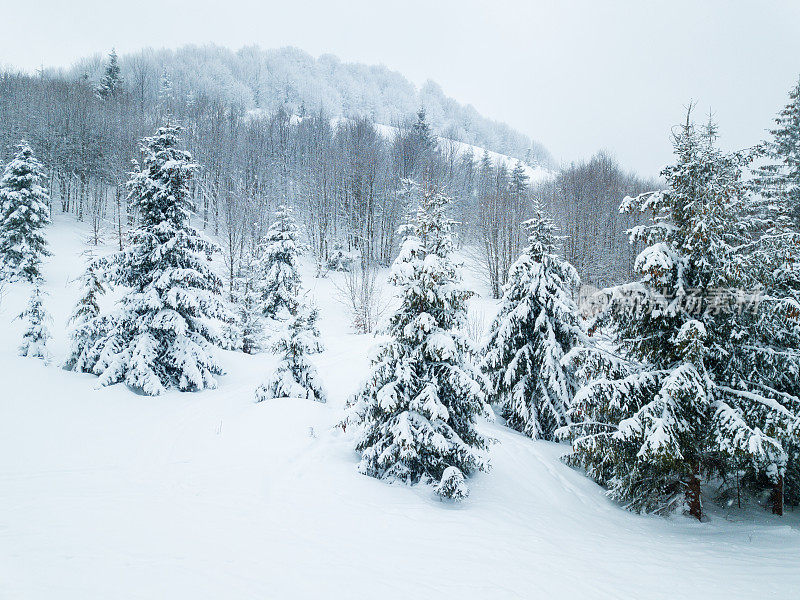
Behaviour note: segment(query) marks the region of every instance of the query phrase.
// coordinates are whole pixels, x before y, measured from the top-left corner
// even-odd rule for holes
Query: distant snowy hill
[[[165,73],[169,76],[177,93],[188,96],[201,94],[239,105],[248,110],[274,111],[281,107],[294,114],[323,112],[333,117],[368,117],[378,123],[394,125],[407,121],[422,105],[426,110],[429,122],[439,135],[547,167],[555,166],[552,157],[544,146],[506,124],[485,117],[470,105],[460,103],[446,95],[437,83],[428,81],[419,89],[401,74],[384,66],[344,62],[331,54],[315,58],[299,49],[291,47],[265,50],[257,47],[246,47],[236,51],[213,45],[158,50],[148,49],[121,57],[122,75],[132,94],[154,100],[158,95],[160,77]],[[80,61],[70,70],[73,77],[87,76],[93,81],[99,80],[106,56],[98,55]]]

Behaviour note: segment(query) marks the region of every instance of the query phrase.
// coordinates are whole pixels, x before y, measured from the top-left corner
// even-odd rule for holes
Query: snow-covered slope
[[[471,152],[474,162],[478,165],[485,151],[494,166],[502,165],[510,171],[515,165],[518,159],[467,143],[446,138],[440,138],[439,142],[442,149],[452,149],[459,157]],[[533,183],[551,178],[556,174],[552,171],[541,166],[520,161],[529,180]],[[397,127],[376,123],[375,128],[380,135],[389,140],[393,139],[398,133]]]
[[[518,159],[474,145],[448,138],[439,137],[440,150],[451,150],[459,157],[471,152],[475,165],[479,164],[485,151],[494,166],[502,165],[511,172]],[[520,161],[531,183],[536,183],[554,177],[555,173],[551,170],[535,164],[530,164]],[[398,133],[398,127],[377,123],[373,127],[384,139],[393,140]],[[344,119],[336,118],[331,120],[334,127]]]
[[[451,151],[456,157],[461,157],[471,152],[474,163],[478,166],[485,152],[494,166],[503,166],[510,172],[519,160],[510,156],[486,149],[478,146],[444,137],[439,137],[439,143],[441,151]],[[534,183],[553,178],[557,172],[537,164],[530,164],[524,161],[519,161],[522,165],[525,173],[528,177],[530,182]],[[399,132],[397,127],[375,122],[374,127],[377,133],[385,139],[390,141],[394,139]],[[342,117],[330,118],[331,126],[335,128],[341,124],[350,121]],[[259,110],[252,110],[248,112],[252,118],[263,117],[269,113]],[[297,124],[303,119],[299,115],[292,115],[291,124]]]
[[[96,377],[63,372],[57,365],[15,356],[23,325],[11,319],[24,305],[29,289],[18,283],[6,290],[0,313],[0,598],[96,598],[498,598],[794,598],[800,588],[800,519],[792,512],[782,520],[763,513],[711,508],[711,521],[702,524],[680,516],[668,519],[632,515],[606,499],[599,487],[558,461],[564,446],[529,440],[493,422],[482,426],[498,443],[492,450],[493,470],[472,479],[470,498],[459,506],[439,502],[428,488],[386,484],[358,474],[351,439],[335,426],[346,398],[366,372],[372,337],[349,334],[345,312],[335,301],[334,279],[313,280],[309,268],[304,278],[320,305],[322,334],[328,350],[315,358],[331,395],[327,406],[294,399],[253,404],[253,391],[273,362],[269,355],[222,354],[228,372],[216,390],[195,394],[170,393],[156,398],[137,395],[121,386],[96,390]],[[66,319],[79,290],[68,282],[80,273],[82,233],[71,217],[59,216],[48,232],[54,254],[46,264],[48,307],[54,315],[54,355],[59,361],[66,350]]]

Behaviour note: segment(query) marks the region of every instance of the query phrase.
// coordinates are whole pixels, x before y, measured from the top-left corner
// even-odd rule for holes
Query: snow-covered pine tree
[[[771,160],[758,171],[762,194],[770,198],[779,197],[788,205],[795,229],[800,229],[800,78],[789,94],[789,102],[781,111],[775,121],[776,127],[770,131],[772,137],[764,146],[765,154]]]
[[[557,254],[554,226],[537,205],[533,218],[522,224],[528,230],[528,245],[510,269],[499,314],[493,322],[481,366],[490,383],[490,400],[501,405],[501,411],[509,426],[533,438],[554,439],[555,430],[568,423],[567,412],[578,385],[572,366],[562,364],[562,359],[575,346],[589,344],[583,330],[578,309],[571,297],[579,284],[577,272],[571,265]]]
[[[308,354],[319,353],[323,349],[316,324],[318,316],[316,308],[304,301],[300,295],[301,285],[296,260],[298,250],[295,227],[288,209],[280,207],[277,221],[270,229],[269,240],[263,256],[270,259],[261,265],[267,269],[268,277],[267,283],[273,291],[270,304],[274,309],[273,315],[285,314],[287,319],[280,334],[271,347],[272,352],[280,356],[278,367],[256,391],[256,402],[281,397],[305,398],[326,402],[326,394],[315,367],[308,359]],[[263,292],[265,282],[261,281],[259,291]]]
[[[121,299],[108,332],[100,341],[99,358],[92,370],[99,375],[101,386],[122,382],[149,395],[158,395],[173,385],[184,392],[216,387],[214,375],[223,373],[214,355],[214,345],[219,344],[221,326],[233,318],[219,295],[223,282],[209,267],[209,257],[219,248],[192,228],[189,221],[193,208],[188,182],[196,168],[189,153],[178,148],[178,126],[166,126],[159,129],[155,136],[144,139],[142,147],[144,158],[141,171],[134,173],[128,183],[129,197],[139,216],[138,226],[131,231],[129,247],[106,260],[106,281],[129,287],[130,291]]]
[[[521,161],[517,160],[510,176],[509,187],[509,191],[512,201],[519,202],[524,198],[529,186],[529,178]]]
[[[314,307],[304,304],[299,304],[294,314],[290,316],[283,331],[271,348],[272,352],[279,355],[280,359],[277,368],[270,376],[256,391],[256,402],[277,398],[305,398],[321,402],[326,402],[326,392],[315,367],[308,359],[308,355],[320,351],[320,346],[316,322],[318,314]]]
[[[458,268],[451,258],[453,243],[450,232],[452,224],[446,215],[451,199],[435,189],[425,189],[414,223],[403,227],[404,242],[392,268],[391,281],[401,289],[401,305],[389,321],[390,340],[382,345],[372,360],[371,373],[359,391],[349,401],[343,427],[357,429],[356,448],[362,455],[359,470],[364,474],[383,479],[396,479],[410,483],[437,482],[436,492],[446,497],[461,498],[465,490],[458,477],[489,467],[485,453],[488,442],[476,429],[477,416],[488,414],[482,376],[471,360],[472,347],[463,331],[466,314],[465,305],[470,293],[461,286]]]
[[[795,415],[800,415],[800,280],[800,143],[800,81],[790,93],[790,101],[776,120],[777,128],[772,131],[773,138],[762,147],[771,161],[757,169],[754,188],[757,193],[749,196],[744,222],[751,239],[737,255],[741,264],[741,274],[749,289],[756,293],[751,308],[738,316],[735,336],[739,343],[733,346],[730,371],[743,374],[740,386],[768,396],[780,396],[780,402]],[[745,460],[740,460],[735,475],[736,485],[759,492],[766,488],[771,490],[773,513],[782,515],[784,502],[794,505],[800,504],[800,432],[797,428],[773,427],[769,413],[757,405],[743,407],[752,421],[779,438],[787,457],[785,468],[766,474]]]
[[[261,350],[264,342],[263,325],[261,318],[261,298],[260,283],[256,276],[256,265],[250,260],[245,260],[241,266],[241,273],[237,282],[234,298],[238,320],[238,329],[241,351],[247,354],[255,354]]]
[[[312,303],[308,303],[304,302],[302,305],[307,315],[306,328],[308,332],[308,353],[313,354],[318,354],[324,352],[325,346],[321,339],[320,332],[317,324],[319,319],[319,312],[316,306]]]
[[[120,90],[123,81],[116,51],[112,48],[111,52],[108,56],[108,62],[105,68],[104,73],[96,89],[97,96],[104,100],[117,96]]]
[[[49,356],[47,345],[51,335],[48,326],[52,319],[42,304],[43,295],[38,284],[34,288],[26,308],[18,317],[27,321],[28,326],[23,335],[23,342],[19,349],[20,356],[40,358],[47,360]]]
[[[298,231],[290,208],[281,204],[276,212],[275,221],[269,228],[262,243],[263,251],[260,261],[262,308],[262,313],[269,318],[280,319],[296,314],[300,285],[300,279],[297,268],[297,259],[301,251],[297,238]]]
[[[435,492],[441,497],[459,501],[465,499],[469,494],[469,489],[462,471],[456,467],[447,467],[444,472],[439,482],[435,486]]]
[[[82,288],[81,293],[69,321],[74,326],[70,333],[71,343],[69,355],[64,365],[64,369],[81,372],[91,372],[98,359],[97,353],[93,351],[98,341],[106,334],[108,326],[108,318],[100,314],[99,297],[106,292],[100,271],[96,263],[90,258],[80,279]]]
[[[609,489],[609,495],[636,511],[664,513],[685,505],[692,516],[702,518],[701,477],[713,470],[731,471],[745,462],[759,473],[778,475],[785,470],[787,457],[780,440],[797,427],[797,418],[788,399],[749,382],[749,374],[738,371],[733,347],[742,343],[735,295],[731,290],[742,281],[741,249],[751,240],[746,236],[747,188],[742,181],[742,155],[723,155],[716,147],[714,125],[699,133],[687,115],[687,122],[675,136],[676,163],[661,172],[669,185],[666,190],[626,200],[622,207],[656,215],[651,223],[634,228],[631,239],[647,244],[634,263],[640,281],[609,290],[609,304],[599,320],[615,332],[620,349],[631,362],[624,377],[598,377],[579,391],[569,412],[574,424],[568,428],[573,447],[568,462],[584,467],[589,475]]]
[[[14,157],[6,167],[0,183],[0,260],[1,276],[11,278],[20,278],[30,282],[41,278],[40,266],[42,257],[50,255],[42,229],[50,222],[49,213],[49,197],[44,183],[45,175],[41,164],[35,157],[32,150],[27,142],[22,140]]]
[[[412,127],[412,133],[418,150],[422,152],[429,152],[435,149],[437,142],[436,136],[427,122],[425,107],[420,107],[417,113],[417,119]]]
[[[174,101],[174,91],[172,81],[165,67],[162,73],[159,84],[158,101],[159,112],[165,117],[167,117],[172,114]]]

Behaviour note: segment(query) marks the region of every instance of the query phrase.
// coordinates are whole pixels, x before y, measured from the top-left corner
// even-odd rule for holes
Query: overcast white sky
[[[698,117],[713,109],[721,128],[723,143],[730,148],[743,147],[760,141],[800,73],[800,0],[770,1],[634,1],[477,1],[357,0],[209,1],[136,0],[132,2],[84,0],[0,0],[4,24],[0,42],[0,64],[33,70],[41,64],[66,67],[77,58],[114,47],[122,53],[148,46],[156,47],[211,42],[235,48],[255,43],[264,47],[297,46],[314,55],[333,53],[345,60],[384,64],[420,84],[429,78],[439,82],[446,93],[493,118],[503,120],[542,142],[562,161],[587,157],[602,147],[611,150],[627,168],[654,175],[670,159],[669,128],[680,120],[690,98],[698,101]]]

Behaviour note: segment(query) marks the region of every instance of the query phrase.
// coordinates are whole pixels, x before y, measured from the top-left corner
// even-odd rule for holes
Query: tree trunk
[[[784,478],[781,473],[774,484],[771,497],[772,507],[772,513],[778,516],[783,516],[784,512]]]
[[[118,234],[119,250],[122,251],[123,249],[123,240],[122,223],[121,200],[121,194],[119,184],[115,188],[115,193],[117,216],[117,226]]]
[[[695,462],[692,468],[692,474],[687,483],[687,488],[686,497],[689,508],[689,514],[699,520],[702,520],[702,507],[700,483],[700,469],[699,462]]]

